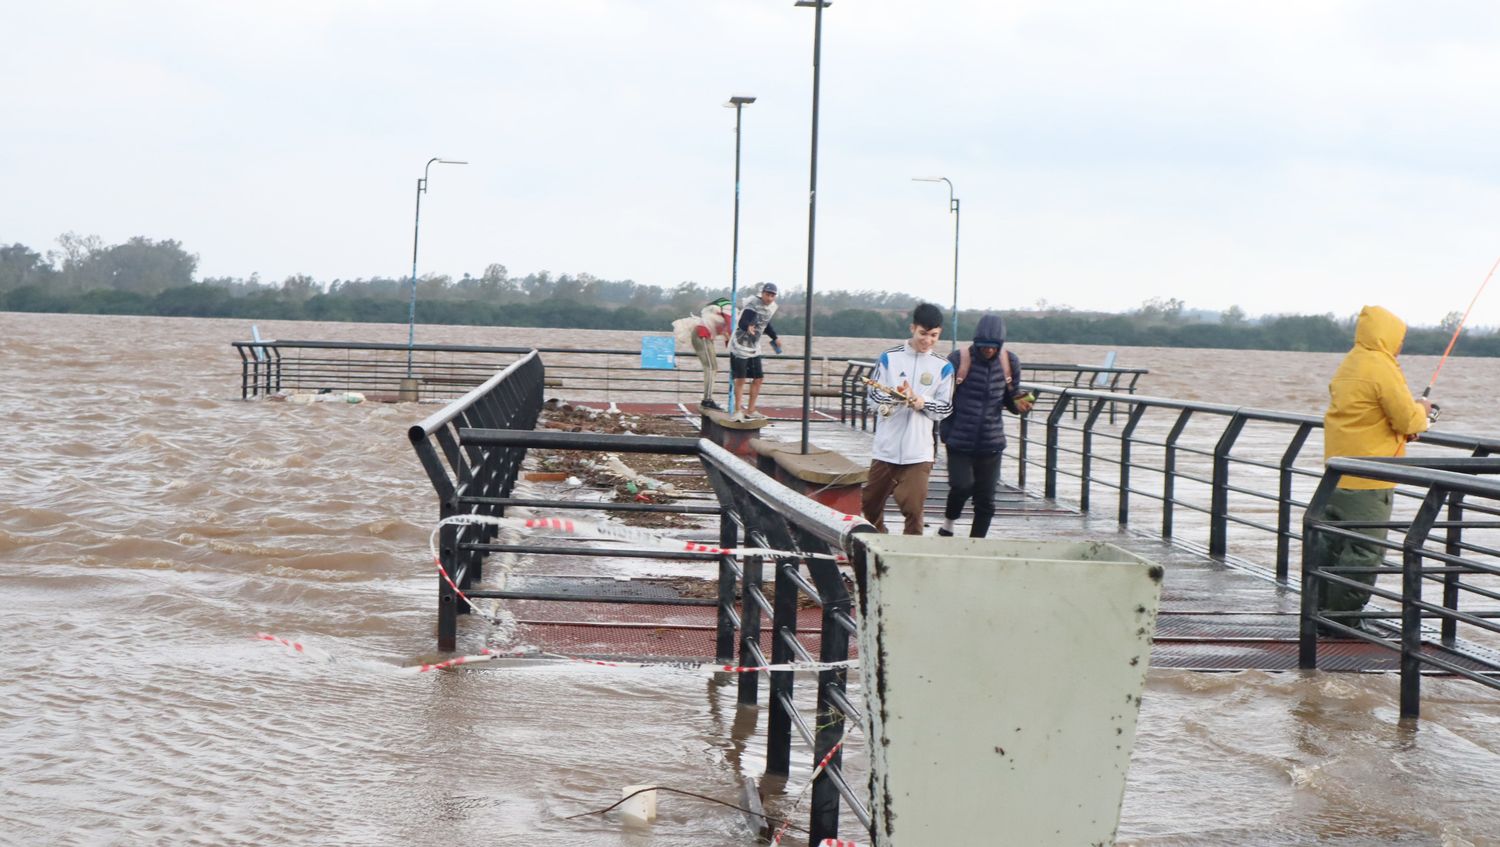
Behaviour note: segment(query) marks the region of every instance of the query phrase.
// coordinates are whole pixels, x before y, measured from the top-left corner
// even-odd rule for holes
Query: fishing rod
[[[1500,267],[1500,259],[1497,259],[1467,307],[1456,327],[1438,364],[1431,379],[1421,395],[1422,399],[1428,399],[1432,389],[1446,361],[1455,345],[1468,318],[1475,304],[1493,276]],[[1429,415],[1429,420],[1433,422],[1437,420],[1440,409],[1439,405],[1433,402]]]
[[[890,416],[897,407],[903,404],[911,407],[915,396],[897,387],[888,386],[868,377],[861,377],[861,381],[869,386],[898,398],[902,402],[878,404],[879,413],[883,416]]]

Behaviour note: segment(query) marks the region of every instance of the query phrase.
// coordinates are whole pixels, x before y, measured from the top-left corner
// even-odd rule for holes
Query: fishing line
[[[1497,259],[1467,307],[1456,327],[1443,353],[1431,379],[1422,393],[1422,398],[1428,398],[1433,387],[1446,361],[1455,345],[1468,318],[1475,304],[1500,266],[1500,259]],[[1438,417],[1439,406],[1434,402],[1429,419],[1435,421]]]

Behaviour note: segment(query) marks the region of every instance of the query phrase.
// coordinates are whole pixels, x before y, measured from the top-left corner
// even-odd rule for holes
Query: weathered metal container
[[[861,615],[860,645],[869,729],[876,845],[978,844],[1015,845],[1114,845],[1154,628],[1163,569],[1114,545],[1090,542],[1008,541],[866,535],[869,552]]]

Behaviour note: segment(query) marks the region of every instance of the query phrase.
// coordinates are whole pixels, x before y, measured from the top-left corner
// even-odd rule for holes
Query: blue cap
[[[778,288],[776,284],[772,282],[766,282],[762,284],[760,289],[761,293],[765,293],[778,294]]]

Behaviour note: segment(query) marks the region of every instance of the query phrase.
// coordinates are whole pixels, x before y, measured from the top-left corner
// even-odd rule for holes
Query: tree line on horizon
[[[271,284],[257,276],[196,278],[198,258],[176,241],[138,237],[110,246],[97,237],[68,233],[58,238],[58,249],[44,254],[21,244],[0,245],[0,311],[406,323],[411,279],[390,277],[337,279],[325,284],[301,273]],[[729,291],[685,281],[671,287],[601,279],[587,273],[554,275],[545,270],[514,278],[503,264],[494,263],[478,277],[429,274],[417,280],[418,319],[425,324],[543,327],[668,332],[670,323]],[[1351,345],[1354,316],[1280,315],[1251,319],[1236,305],[1223,312],[1190,311],[1180,298],[1152,298],[1128,313],[1084,312],[1039,301],[1029,310],[969,310],[960,313],[960,334],[965,337],[985,311],[1005,315],[1009,339],[1020,342],[1341,352]],[[817,294],[818,335],[899,339],[907,335],[910,310],[920,299],[910,294],[868,290],[828,290]],[[1437,327],[1411,327],[1405,347],[1408,353],[1441,354],[1461,316],[1453,312]],[[1500,356],[1500,333],[1466,330],[1456,355]],[[804,291],[784,286],[778,320],[793,335],[803,326]]]

